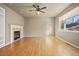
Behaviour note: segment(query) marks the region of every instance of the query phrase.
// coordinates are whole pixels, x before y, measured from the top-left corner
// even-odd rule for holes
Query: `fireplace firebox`
[[[20,38],[20,31],[14,31],[14,40],[16,40]]]

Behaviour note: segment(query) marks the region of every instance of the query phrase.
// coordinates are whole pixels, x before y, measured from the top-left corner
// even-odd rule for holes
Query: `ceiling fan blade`
[[[34,3],[33,7],[37,8],[37,7]]]
[[[39,5],[36,6],[39,8]]]
[[[35,10],[28,10],[31,11],[37,11]]]
[[[48,8],[47,7],[43,7],[42,9],[41,7],[41,10],[44,9]]]
[[[45,13],[45,12],[40,10],[40,12]]]
[[[36,7],[34,8],[39,9],[39,5],[38,4],[34,4],[33,7]]]

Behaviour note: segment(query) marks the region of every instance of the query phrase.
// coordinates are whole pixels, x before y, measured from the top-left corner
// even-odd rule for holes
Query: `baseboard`
[[[1,47],[0,48],[2,48],[9,45],[10,44],[11,44],[18,41],[23,38],[23,37],[13,42],[10,42]]]
[[[8,43],[3,46],[1,47],[0,48],[2,48],[9,45],[10,44],[12,43]]]
[[[78,49],[79,49],[79,47],[63,39],[57,36],[54,36],[57,38],[70,45]]]
[[[46,37],[48,35],[42,36],[44,35],[26,35],[23,37]]]
[[[0,48],[3,48],[5,46],[0,46]]]
[[[12,43],[8,43],[0,47],[1,48],[2,48]]]
[[[6,46],[3,47],[10,45],[8,44],[12,44],[10,42],[4,45]]]

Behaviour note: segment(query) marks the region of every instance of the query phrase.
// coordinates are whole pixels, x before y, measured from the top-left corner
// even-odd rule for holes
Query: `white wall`
[[[46,17],[40,18],[41,17],[36,17],[34,18],[29,18],[25,19],[24,24],[24,31],[25,37],[38,37],[43,36],[43,37],[47,35],[47,33],[49,30],[49,26],[51,18]],[[52,30],[52,32],[53,32],[53,31]]]
[[[74,15],[79,15],[79,4],[74,4],[70,6],[58,15],[55,20],[55,29],[57,29],[55,30],[55,34],[56,36],[62,38],[63,40],[68,41],[69,43],[73,44],[79,47],[79,33],[75,33],[75,32],[67,32],[67,31],[63,31],[63,30],[60,31],[59,29],[59,17],[63,16],[63,19],[65,19],[74,16]],[[77,10],[74,10],[74,8],[78,7]],[[73,11],[74,10],[74,11]]]
[[[24,18],[12,10],[6,6],[2,4],[0,4],[0,7],[3,7],[5,10],[5,18],[6,22],[5,23],[6,27],[5,31],[6,29],[6,35],[5,33],[6,37],[6,44],[10,43],[11,42],[10,35],[11,35],[10,32],[10,26],[11,24],[16,25],[24,25]]]

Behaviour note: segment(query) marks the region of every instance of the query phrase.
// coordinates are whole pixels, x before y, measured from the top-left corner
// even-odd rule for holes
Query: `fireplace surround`
[[[11,43],[12,43],[19,39],[19,38],[23,38],[23,26],[15,25],[11,25]]]

